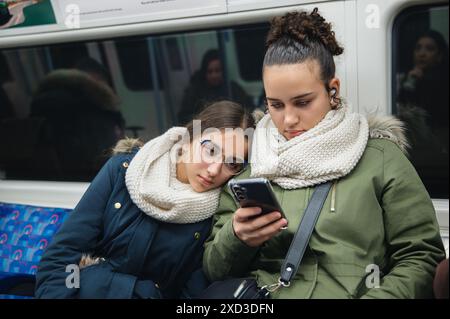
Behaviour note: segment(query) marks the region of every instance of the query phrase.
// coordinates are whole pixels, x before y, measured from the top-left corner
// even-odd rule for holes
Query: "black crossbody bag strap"
[[[292,278],[296,274],[315,226],[319,216],[332,185],[332,182],[327,182],[316,187],[303,216],[299,226],[281,268],[280,284],[285,287],[289,286]]]

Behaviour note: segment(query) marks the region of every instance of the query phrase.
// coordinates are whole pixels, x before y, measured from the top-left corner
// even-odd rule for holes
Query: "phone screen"
[[[253,178],[255,179],[230,180],[229,186],[237,203],[242,207],[260,207],[262,210],[261,214],[265,214],[277,211],[281,213],[283,218],[286,218],[276,198],[269,181],[264,178]]]

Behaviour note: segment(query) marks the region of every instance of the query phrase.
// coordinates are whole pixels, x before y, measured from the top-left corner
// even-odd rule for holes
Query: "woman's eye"
[[[214,147],[210,147],[208,150],[208,154],[211,156],[214,156],[216,153],[216,151]]]
[[[283,104],[279,103],[271,103],[270,106],[276,109],[282,108]]]
[[[216,148],[212,143],[205,141],[207,142],[202,143],[202,148],[206,155],[210,156],[214,156],[216,153]]]
[[[298,106],[303,107],[308,105],[309,103],[309,101],[299,101],[295,102],[295,105]]]

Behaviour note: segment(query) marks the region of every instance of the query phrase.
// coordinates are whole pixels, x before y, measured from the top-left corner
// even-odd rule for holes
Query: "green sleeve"
[[[214,223],[212,232],[205,244],[205,251],[203,261],[203,265],[205,273],[209,280],[213,281],[222,280],[228,277],[240,277],[249,273],[250,264],[257,254],[260,249],[248,246],[239,239],[234,233],[232,222],[232,216],[237,207],[226,187],[225,187],[222,192],[217,213],[214,217]]]
[[[439,262],[445,258],[445,254],[433,205],[425,188],[413,166],[396,145],[387,141],[383,142],[384,154],[383,162],[384,166],[384,186],[381,199],[384,217],[385,237],[387,248],[387,267],[382,270],[384,274],[380,280],[380,288],[370,288],[362,298],[432,298],[432,286],[435,269]]]

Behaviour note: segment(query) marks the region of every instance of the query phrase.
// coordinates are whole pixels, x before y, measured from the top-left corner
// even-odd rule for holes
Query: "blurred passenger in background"
[[[441,193],[444,198],[448,192],[448,183],[442,184],[442,174],[448,173],[449,141],[449,129],[448,125],[449,107],[449,97],[448,88],[449,82],[448,57],[448,46],[445,39],[438,31],[429,30],[419,34],[415,43],[413,53],[413,66],[407,73],[398,75],[398,115],[406,124],[408,138],[410,141],[411,147],[409,152],[411,161],[415,166],[419,174],[430,190]]]
[[[188,122],[192,116],[204,107],[212,102],[224,99],[228,99],[240,104],[250,111],[255,107],[251,97],[235,81],[229,81],[229,85],[225,80],[223,66],[220,56],[219,51],[215,49],[211,49],[205,53],[202,60],[201,69],[194,73],[192,77],[189,85],[185,90],[180,110],[178,114],[178,120],[179,124],[184,124]]]
[[[118,108],[119,102],[118,97],[104,79],[99,65],[97,71],[93,70],[91,61],[91,65],[88,72],[72,69],[61,69],[48,74],[40,84],[33,96],[31,106],[31,113],[33,117],[45,119],[45,124],[41,132],[39,140],[39,148],[43,154],[41,166],[41,171],[43,176],[57,180],[61,178],[68,179],[90,181],[97,173],[107,159],[107,151],[124,137],[124,120]]]
[[[413,58],[414,64],[411,70],[400,76],[399,94],[398,99],[400,103],[411,104],[421,107],[427,112],[427,122],[430,127],[439,127],[445,125],[449,115],[449,99],[448,88],[449,82],[448,57],[448,46],[444,38],[439,32],[432,30],[428,30],[418,36],[413,53]]]
[[[114,91],[115,91],[112,79],[110,74],[108,70],[104,66],[94,59],[89,57],[81,59],[75,63],[74,68],[75,69],[85,72],[91,76],[94,80],[105,83],[107,85]]]

